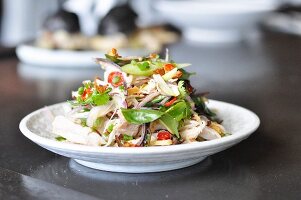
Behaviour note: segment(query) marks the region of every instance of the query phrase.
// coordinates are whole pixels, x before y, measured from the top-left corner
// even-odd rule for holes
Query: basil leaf
[[[97,94],[92,96],[93,103],[98,106],[100,105],[104,105],[108,103],[110,99],[110,96],[106,93],[102,94]]]
[[[166,127],[169,132],[175,135],[179,138],[178,128],[178,124],[179,124],[177,120],[172,117],[172,116],[168,114],[166,114],[162,115],[159,119],[159,122],[164,126]]]
[[[125,109],[121,108],[122,113],[127,122],[134,124],[138,124],[139,125],[145,123],[151,122],[161,117],[164,113],[156,110],[139,109]]]
[[[176,103],[176,104],[169,108],[166,112],[167,113],[178,121],[181,121],[182,119],[190,117],[191,114],[190,107],[185,101],[183,101]]]

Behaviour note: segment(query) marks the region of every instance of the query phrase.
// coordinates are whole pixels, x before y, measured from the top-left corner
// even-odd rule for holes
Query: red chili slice
[[[170,132],[163,130],[165,131],[160,131],[157,136],[157,139],[160,140],[166,140],[171,139],[171,133]]]
[[[164,104],[164,106],[169,107],[172,105],[173,105],[173,104],[177,99],[177,97],[172,98],[169,102],[168,102]]]
[[[175,68],[175,66],[173,64],[169,63],[168,63],[164,65],[164,68],[165,72],[171,71],[171,70]]]
[[[89,95],[90,94],[92,93],[91,88],[86,88],[81,96],[84,101]]]
[[[110,83],[115,87],[121,86],[124,82],[124,80],[121,72],[111,72],[108,77],[108,82]]]

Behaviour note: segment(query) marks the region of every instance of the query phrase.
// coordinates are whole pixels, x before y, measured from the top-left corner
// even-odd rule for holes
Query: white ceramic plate
[[[102,57],[105,52],[101,51],[83,51],[61,50],[55,50],[40,48],[33,45],[26,44],[16,47],[16,53],[18,57],[21,61],[25,63],[34,65],[51,67],[58,68],[94,68],[100,66],[93,62],[93,58]],[[149,53],[146,49],[120,49],[119,54],[123,56],[139,55],[143,56]]]
[[[198,142],[190,144],[183,144],[171,146],[151,147],[97,147],[87,146],[56,141],[54,138],[57,137],[51,131],[52,116],[49,112],[55,115],[64,114],[62,107],[64,103],[57,104],[37,110],[23,118],[19,126],[22,133],[28,138],[39,145],[53,152],[73,159],[77,162],[85,166],[101,170],[117,172],[138,173],[166,171],[186,167],[198,163],[210,155],[217,153],[234,145],[245,139],[258,128],[260,121],[257,115],[247,109],[231,104],[214,100],[210,100],[209,107],[217,110],[218,116],[224,120],[223,125],[232,135],[215,140],[202,142]]]

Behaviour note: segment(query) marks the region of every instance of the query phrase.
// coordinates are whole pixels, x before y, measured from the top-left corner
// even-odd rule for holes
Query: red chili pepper
[[[157,139],[160,140],[166,140],[171,139],[171,135],[170,132],[163,130],[165,131],[160,131],[157,136]]]
[[[165,72],[171,71],[171,70],[175,68],[175,66],[173,64],[169,63],[168,63],[164,65],[164,68]]]
[[[164,106],[169,107],[177,100],[177,97],[173,97],[170,101],[164,104]]]
[[[124,82],[124,80],[121,72],[111,72],[108,77],[108,82],[112,84],[115,87],[117,87],[123,84]]]
[[[88,95],[92,93],[91,88],[86,88],[83,93],[81,97],[82,97],[83,101],[84,100],[86,99]]]

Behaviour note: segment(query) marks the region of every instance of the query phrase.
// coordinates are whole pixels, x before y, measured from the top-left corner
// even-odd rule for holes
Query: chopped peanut
[[[159,68],[159,69],[154,70],[154,74],[158,74],[162,76],[165,74],[165,70],[163,68]]]
[[[148,56],[152,59],[153,59],[157,57],[157,55],[158,54],[152,53]]]
[[[94,86],[96,90],[100,93],[104,93],[106,91],[107,87],[107,85],[105,86],[98,85],[96,79],[99,79],[100,80],[97,76],[94,81]]]
[[[112,48],[110,52],[108,52],[109,55],[117,57],[120,57],[118,54],[117,50],[114,48]]]
[[[135,86],[135,87],[127,89],[129,95],[131,95],[135,94],[140,93],[140,89],[139,88]]]

